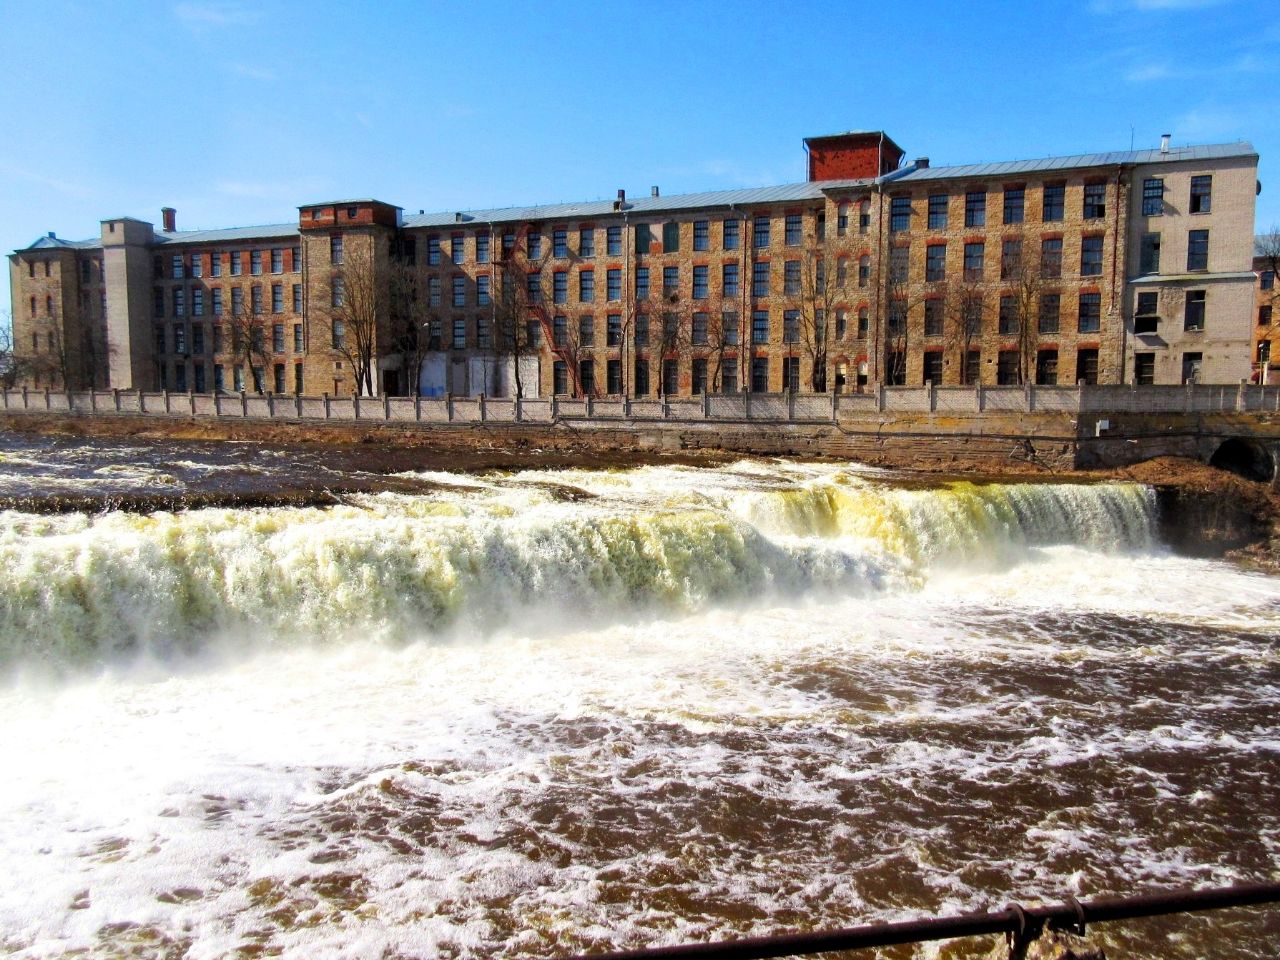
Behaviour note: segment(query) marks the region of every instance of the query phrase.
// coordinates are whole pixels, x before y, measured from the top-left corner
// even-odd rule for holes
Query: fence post
[[[5,387],[2,392],[3,398],[3,403],[4,409],[9,409],[9,391],[7,387]]]
[[[119,413],[121,409],[120,392],[118,388],[113,388],[112,392],[113,394],[113,403],[115,412]]]
[[[877,404],[876,406],[877,412],[884,412],[886,404],[886,388],[885,383],[881,382],[877,384]]]
[[[558,416],[558,402],[557,395],[553,393],[551,396],[549,409],[551,422],[555,422]]]
[[[140,413],[146,413],[144,395],[140,388],[136,391],[138,399],[138,407]]]
[[[831,395],[831,411],[830,415],[833,422],[838,421],[838,406],[839,394],[837,390],[833,389]]]
[[[480,420],[482,422],[487,422],[487,398],[486,394],[482,392],[479,396],[478,400]]]
[[[167,415],[170,411],[170,394],[167,387],[162,391],[164,411]]]
[[[353,391],[352,398],[353,421],[358,420],[360,416],[360,397],[359,397],[358,388]]]
[[[1189,414],[1194,411],[1194,395],[1193,397],[1194,385],[1189,381],[1185,386],[1184,397],[1183,412]]]
[[[268,414],[270,419],[274,419],[275,414],[274,397],[274,392],[267,392]]]
[[[301,393],[295,393],[295,405],[296,415],[299,420],[301,420],[303,416],[303,402]]]
[[[984,390],[983,385],[980,381],[975,384],[975,411],[979,413],[983,412],[984,406]]]
[[[326,390],[323,394],[323,402],[324,418],[326,421],[330,419],[330,397]]]
[[[90,411],[96,413],[97,411],[96,396],[96,392],[92,387],[89,392],[90,402]],[[7,408],[7,393],[6,391],[5,400],[5,405]]]
[[[521,422],[523,417],[522,404],[522,397],[518,394],[513,400],[513,418],[515,422]]]
[[[926,383],[928,410],[931,413],[936,412],[937,389],[935,384],[931,380]]]
[[[247,395],[246,391],[242,389],[240,392],[241,408],[241,418],[247,417]]]
[[[51,409],[50,389],[47,385],[44,389],[45,406],[46,410]]]
[[[752,391],[746,391],[743,393],[744,399],[744,415],[745,419],[749,420],[752,418],[751,411],[751,405]]]
[[[189,391],[188,395],[189,399],[189,404],[190,414],[193,418],[196,414],[196,403],[194,391]]]
[[[384,421],[390,422],[390,395],[384,392],[383,397],[383,403]]]
[[[215,389],[213,394],[214,404],[214,413],[216,418],[221,416],[221,392]],[[117,411],[119,408],[118,396],[117,397]]]
[[[415,393],[414,400],[415,422],[421,422],[421,397],[420,393]]]
[[[452,422],[454,419],[454,412],[453,395],[451,391],[450,391],[445,394],[446,406],[446,418],[448,422]]]
[[[1246,381],[1242,380],[1238,384],[1235,408],[1235,412],[1244,412],[1247,408],[1247,394],[1246,396],[1247,386]]]
[[[795,417],[795,390],[790,388],[786,390],[787,400],[787,415],[788,421],[794,421]]]
[[[1035,411],[1035,384],[1027,383],[1026,394],[1027,412],[1030,413]]]
[[[593,415],[593,400],[591,395],[589,392],[585,397],[584,409],[586,418],[591,419]]]

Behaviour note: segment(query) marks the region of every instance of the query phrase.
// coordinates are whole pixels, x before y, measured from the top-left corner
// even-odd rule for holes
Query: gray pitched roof
[[[296,237],[299,232],[298,223],[293,223],[261,225],[212,230],[182,231],[170,233],[156,231],[155,242],[159,244],[178,243],[178,244],[224,242],[292,237]]]
[[[53,236],[45,235],[24,249],[32,250],[43,249],[74,248],[79,249],[92,249],[100,246],[100,240],[95,239],[78,241],[70,241]]]
[[[1257,158],[1257,154],[1250,142],[1240,141],[1235,143],[1198,145],[1172,148],[1166,153],[1156,149],[1131,150],[1036,159],[953,166],[930,167],[923,169],[912,169],[897,179],[911,181],[1007,175],[1122,165],[1136,165],[1235,158]]]

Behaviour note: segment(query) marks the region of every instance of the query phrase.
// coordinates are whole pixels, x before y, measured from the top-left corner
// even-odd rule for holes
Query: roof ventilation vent
[[[613,210],[618,211],[622,210],[626,201],[626,196],[624,188],[617,191],[617,198],[613,204]]]
[[[916,169],[928,169],[930,165],[930,159],[927,157],[917,157],[914,163]]]
[[[656,198],[660,196],[659,186],[655,185],[651,187],[651,197]]]
[[[57,239],[56,236],[55,232],[51,231],[49,231],[47,235],[49,239]]]
[[[1166,133],[1161,136],[1161,143],[1160,150],[1163,155],[1169,153],[1170,149],[1171,134]]]

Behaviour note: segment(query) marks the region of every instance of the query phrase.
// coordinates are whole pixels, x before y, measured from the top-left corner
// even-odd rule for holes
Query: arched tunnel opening
[[[1233,473],[1251,480],[1262,482],[1270,482],[1275,474],[1276,466],[1269,451],[1261,444],[1254,441],[1237,438],[1232,438],[1223,442],[1213,454],[1209,462],[1211,466]]]

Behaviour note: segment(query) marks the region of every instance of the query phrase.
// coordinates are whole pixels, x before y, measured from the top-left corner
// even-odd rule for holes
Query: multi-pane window
[[[594,270],[581,270],[579,273],[579,301],[583,303],[589,303],[594,301]]]
[[[998,353],[997,368],[997,384],[1003,386],[1016,385],[1019,381],[1020,353],[1015,350],[1003,350]]]
[[[1062,269],[1062,238],[1047,238],[1042,241],[1041,258],[1041,277],[1048,279],[1053,279],[1061,277]]]
[[[301,246],[295,246],[291,248],[292,272],[300,272],[301,268]]]
[[[1189,213],[1194,214],[1210,213],[1211,209],[1211,201],[1212,179],[1211,175],[1191,176]]]
[[[491,276],[482,274],[476,277],[476,301],[478,306],[488,306],[491,302]]]
[[[1275,280],[1276,272],[1273,270],[1263,270],[1260,274],[1260,289],[1264,291],[1269,291],[1273,289]]]
[[[155,352],[162,354],[166,352],[166,333],[164,325],[160,324],[156,324],[153,329],[154,345]],[[33,350],[38,350],[38,334],[33,334]]]
[[[837,208],[837,236],[846,236],[848,225],[848,218],[849,204],[846,202],[840,202]]]
[[[263,291],[260,285],[255,284],[251,289],[251,305],[253,314],[257,315],[263,313]]]
[[[984,242],[969,242],[964,245],[964,278],[968,281],[979,281],[983,279],[984,266],[985,246]]]
[[[802,236],[802,217],[798,214],[789,214],[785,216],[784,225],[784,243],[788,246],[797,246],[801,244]]]
[[[1022,240],[1018,238],[1004,240],[1002,244],[1001,259],[1001,280],[1017,279],[1021,274],[1022,252]]]
[[[756,344],[763,344],[768,342],[769,336],[769,316],[767,311],[754,311],[752,315],[752,342]]]
[[[1004,189],[1003,202],[1003,222],[1007,225],[1024,223],[1025,209],[1025,189],[1021,187],[1012,187]]]
[[[192,316],[204,316],[204,289],[195,286],[192,291]]]
[[[428,302],[429,306],[437,307],[441,305],[441,282],[439,277],[428,277]]]
[[[768,366],[769,362],[767,357],[754,357],[751,361],[751,391],[756,392],[766,392],[768,388]]]
[[[197,356],[205,354],[205,328],[203,324],[195,324],[192,329],[192,352]]]
[[[733,311],[726,311],[722,313],[720,334],[725,345],[737,345],[739,341],[739,314]]]
[[[926,247],[925,280],[931,282],[945,280],[946,244],[934,244]]]
[[[868,255],[863,255],[859,257],[858,270],[858,286],[863,287],[867,286],[870,278],[870,259]]]
[[[272,328],[272,350],[276,353],[283,353],[285,349],[285,340],[284,325],[281,323],[275,323]]]
[[[190,261],[190,276],[193,278],[201,278],[203,275],[203,256],[197,253],[192,253]],[[88,283],[88,264],[86,261],[85,266],[85,272],[84,281]]]
[[[971,191],[966,193],[965,202],[965,227],[976,227],[985,226],[986,208],[986,191]]]
[[[1083,218],[1088,219],[1100,219],[1105,217],[1105,203],[1106,183],[1092,183],[1085,185],[1083,193]]]
[[[180,254],[176,254],[171,257],[171,279],[181,279],[185,277],[184,260],[184,256]]]
[[[302,313],[302,284],[292,284],[291,289],[292,313]]]
[[[1159,319],[1158,300],[1158,291],[1144,291],[1138,293],[1134,317],[1135,323],[1135,333],[1157,333]]]
[[[942,230],[948,227],[948,210],[949,194],[933,194],[928,197],[928,228],[932,230]]]
[[[929,337],[938,337],[943,335],[944,313],[944,301],[936,298],[925,300],[924,307],[924,336]]]
[[[798,296],[801,291],[801,263],[797,260],[789,260],[784,262],[784,280],[783,291],[785,296]]]
[[[693,249],[696,251],[705,251],[709,250],[709,221],[704,220],[700,221],[695,221],[693,227]]]
[[[635,294],[637,299],[641,300],[648,299],[650,295],[649,278],[649,267],[637,267],[635,271]]]
[[[272,284],[271,291],[271,298],[272,300],[271,311],[276,314],[283,313],[284,307],[283,284]]]
[[[527,244],[526,242],[527,255],[529,259],[538,259],[541,255],[541,246],[542,240],[540,232],[531,230],[527,233]]]
[[[663,252],[668,253],[679,252],[679,224],[675,222],[668,222],[663,224]]]
[[[567,239],[567,228],[553,228],[553,240],[552,255],[556,258],[563,258],[568,256]]]
[[[1100,331],[1100,305],[1101,295],[1096,292],[1080,293],[1078,309],[1078,333],[1095,333]]]
[[[282,274],[284,271],[284,260],[283,258],[284,252],[282,248],[271,248],[270,255],[271,270],[272,274]]]
[[[330,237],[330,259],[332,264],[341,264],[344,262],[343,239],[342,235],[334,235]],[[233,274],[237,272],[235,265],[238,255],[233,253]]]
[[[706,299],[709,295],[709,268],[705,265],[697,265],[693,267],[693,289],[692,294],[694,299]]]
[[[847,285],[848,265],[848,259],[845,257],[840,257],[837,260],[836,287],[842,289]]]
[[[233,251],[229,254],[230,266],[230,274],[233,276],[240,276],[243,272],[243,251]],[[338,238],[338,253],[340,259],[341,257],[341,237]],[[341,259],[333,262],[341,263]]]
[[[210,261],[210,277],[222,277],[222,253],[219,251],[211,254]]]
[[[300,322],[293,325],[293,353],[303,353],[303,326]]]
[[[697,395],[703,394],[707,392],[708,364],[706,358],[697,358],[692,361],[691,378],[691,390],[692,394]]]
[[[553,274],[553,302],[557,304],[562,304],[567,303],[568,289],[568,273],[565,271],[555,271]]]
[[[858,311],[857,320],[857,339],[863,340],[868,339],[870,328],[869,316],[867,307],[860,307]]]
[[[622,228],[619,226],[609,226],[606,230],[606,253],[609,255],[620,255],[622,251]]]
[[[1186,292],[1184,322],[1184,329],[1188,331],[1204,330],[1205,326],[1205,314],[1206,290],[1190,290]]]
[[[1145,178],[1143,182],[1141,211],[1143,216],[1161,216],[1163,212],[1164,178]]]
[[[490,349],[492,345],[490,324],[487,318],[481,317],[476,317],[476,344],[479,349]]]
[[[428,248],[427,259],[428,265],[434,266],[441,264],[441,250],[440,237],[433,235],[427,238],[427,244]]]
[[[895,298],[890,301],[887,308],[886,323],[886,331],[888,335],[898,337],[904,336],[906,332],[907,318],[907,305],[905,300]]]
[[[740,222],[736,219],[727,219],[723,221],[723,250],[735,250],[739,248],[740,242]]]
[[[185,316],[186,312],[185,295],[185,290],[181,288],[173,289],[173,315],[180,317]]]
[[[797,310],[786,310],[783,314],[783,343],[795,343],[799,341],[800,312]]]
[[[1208,269],[1209,230],[1193,230],[1188,233],[1187,269],[1191,271]]]
[[[1053,222],[1062,221],[1065,217],[1065,194],[1066,188],[1064,183],[1045,184],[1042,193],[1042,220],[1046,222]]]
[[[647,346],[649,342],[649,319],[647,315],[643,314],[637,314],[635,321],[634,340],[637,347]]]
[[[595,393],[594,371],[595,367],[594,360],[590,359],[584,359],[579,362],[579,381],[581,389],[584,395],[589,395]]]
[[[835,339],[842,340],[847,336],[847,310],[840,308],[836,312],[836,318]]]
[[[709,341],[709,314],[700,312],[694,314],[692,318],[691,333],[691,341],[693,345],[706,345]]]
[[[261,250],[250,250],[250,273],[254,276],[260,276],[262,273],[262,254]]]
[[[622,282],[621,269],[617,268],[609,268],[606,272],[606,296],[608,301],[619,301],[622,297]]]
[[[770,222],[768,216],[756,216],[753,222],[753,246],[756,248],[764,248],[769,246],[770,238]]]
[[[466,349],[466,322],[465,318],[454,318],[452,322],[452,348],[456,350]]]
[[[1060,310],[1061,298],[1059,294],[1053,293],[1041,294],[1039,305],[1038,322],[1038,332],[1044,334],[1059,332]]]
[[[1081,276],[1097,276],[1102,274],[1103,264],[1103,236],[1084,236],[1081,241]]]
[[[890,203],[890,232],[897,232],[910,230],[911,202],[910,197],[892,197]]]
[[[542,345],[543,339],[543,330],[540,322],[536,319],[527,321],[525,329],[526,333],[526,338],[528,345],[536,349]]]
[[[462,234],[453,234],[451,237],[451,262],[455,265],[460,265],[464,263],[465,257],[465,236]]]
[[[1159,233],[1149,233],[1143,235],[1140,239],[1139,271],[1145,275],[1160,273],[1160,254],[1161,242]]]
[[[769,261],[755,261],[753,265],[752,288],[752,295],[757,298],[769,296]]]
[[[617,346],[621,345],[622,339],[622,316],[619,314],[609,314],[607,317],[606,334],[606,346]]]
[[[1000,297],[998,316],[998,333],[1005,336],[1017,334],[1019,329],[1017,301],[1015,297],[1010,295]]]
[[[331,307],[338,308],[344,306],[345,300],[345,283],[343,277],[336,277],[332,280],[331,291]]]
[[[567,319],[565,316],[555,316],[553,319],[553,342],[556,347],[562,348],[568,346]]]
[[[503,259],[509,259],[515,250],[516,244],[516,235],[514,231],[507,230],[503,233],[501,242]]]
[[[462,307],[466,306],[466,278],[463,276],[456,276],[452,278],[452,306],[457,307]]]
[[[528,303],[533,304],[542,303],[541,271],[532,271],[526,275],[526,298]]]
[[[231,310],[233,316],[240,316],[244,314],[244,299],[243,295],[244,291],[242,287],[233,287],[231,290]]]
[[[739,263],[726,263],[722,265],[722,292],[724,297],[738,296],[740,292],[739,279]]]
[[[219,287],[215,287],[210,290],[211,298],[211,311],[214,316],[221,316],[223,313],[223,304],[222,289]]]
[[[905,283],[908,279],[910,247],[906,246],[898,246],[891,249],[889,260],[889,279],[891,283]]]
[[[678,294],[679,288],[679,266],[665,266],[662,271],[663,297],[670,297]]]
[[[490,238],[488,234],[476,234],[475,238],[476,252],[476,259],[478,263],[488,263],[490,260]]]
[[[650,225],[645,223],[635,224],[634,231],[635,249],[638,254],[647,254],[651,251],[652,233]]]
[[[595,257],[595,232],[594,228],[588,227],[580,227],[579,232],[579,255],[584,258]]]

